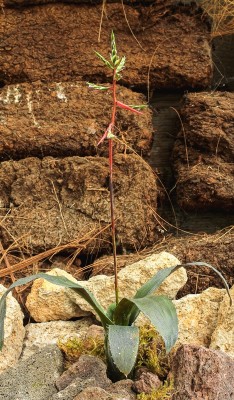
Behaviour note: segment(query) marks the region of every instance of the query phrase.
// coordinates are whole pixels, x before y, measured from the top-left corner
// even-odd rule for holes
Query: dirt
[[[125,4],[124,11],[121,4],[107,4],[102,22],[101,37],[100,43],[98,39],[101,14],[101,6],[95,6],[68,4],[48,4],[18,9],[6,8],[0,15],[0,80],[4,84],[39,81],[56,82],[75,80],[98,80],[103,82],[110,78],[101,61],[96,57],[94,49],[109,58],[110,40],[110,33],[113,28],[117,39],[117,44],[120,55],[127,55],[127,65],[121,83],[128,86],[134,86],[145,90],[149,84],[154,88],[168,89],[172,88],[183,89],[194,88],[201,89],[210,85],[212,76],[212,66],[209,30],[208,26],[202,19],[200,10],[194,6],[171,6],[161,3],[146,7],[132,7]],[[129,33],[129,25],[133,34]]]
[[[85,157],[94,155],[107,156],[108,148],[105,142],[100,147],[96,147],[105,130],[109,125],[113,101],[111,91],[106,92],[97,90],[89,89],[85,83],[75,81],[69,82],[44,84],[39,82],[31,84],[27,83],[7,86],[0,91],[0,114],[1,118],[0,131],[0,160],[25,158],[31,156],[43,157],[48,156],[69,156],[76,155]],[[142,155],[147,155],[151,147],[153,136],[152,113],[150,109],[146,108],[141,116],[122,109],[118,109],[115,133],[119,141],[115,140],[115,152],[120,153],[132,149]],[[129,104],[146,104],[146,99],[144,95],[136,93],[118,85],[117,94],[119,101]]]
[[[213,209],[234,211],[234,201],[233,197],[234,189],[234,168],[233,164],[234,154],[234,93],[220,92],[211,93],[205,92],[200,93],[191,93],[185,96],[185,103],[181,110],[181,115],[183,126],[176,140],[173,152],[174,168],[176,179],[176,185],[177,199],[178,203],[183,209],[188,210],[200,209],[204,211]]]
[[[102,229],[110,224],[109,189],[109,164],[107,158],[97,157],[70,157],[61,159],[46,157],[42,160],[35,158],[29,158],[18,161],[10,161],[2,162],[0,166],[0,200],[2,209],[1,240],[5,249],[17,239],[26,253],[34,254],[88,235],[92,236],[97,229]],[[146,246],[152,245],[158,236],[156,215],[156,207],[157,191],[155,177],[149,166],[138,156],[117,154],[114,159],[115,166],[114,177],[114,186],[117,227],[116,237],[118,249],[139,249]],[[95,254],[111,248],[111,230],[107,228],[99,238],[90,243],[89,251]]]

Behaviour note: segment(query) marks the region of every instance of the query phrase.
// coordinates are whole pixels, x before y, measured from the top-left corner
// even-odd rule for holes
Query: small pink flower
[[[98,143],[97,146],[101,144],[107,137],[109,133],[112,133],[112,129],[113,125],[114,124],[110,123],[104,134]]]

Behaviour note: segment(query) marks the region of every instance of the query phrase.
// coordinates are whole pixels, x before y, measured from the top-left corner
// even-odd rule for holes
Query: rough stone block
[[[173,358],[171,370],[174,377],[175,393],[172,398],[176,400],[232,400],[234,391],[234,361],[224,353],[197,346],[184,345],[179,348]]]
[[[6,84],[42,80],[48,82],[81,79],[90,80],[95,79],[104,81],[111,76],[106,71],[101,61],[95,56],[94,49],[108,58],[110,49],[110,39],[111,29],[115,30],[119,54],[127,55],[127,63],[122,82],[127,85],[132,85],[146,89],[149,81],[151,88],[204,88],[210,84],[212,73],[212,66],[209,28],[203,20],[197,8],[189,6],[163,7],[152,6],[136,8],[126,5],[124,14],[122,4],[106,4],[102,26],[100,43],[98,39],[102,5],[94,6],[67,4],[48,4],[41,6],[26,7],[21,9],[5,8],[0,17],[0,80]],[[135,38],[129,30],[129,25],[134,33]],[[150,71],[148,80],[149,66]]]
[[[80,156],[101,155],[108,155],[108,146],[106,142],[98,147],[96,146],[109,124],[112,106],[112,93],[88,88],[85,82],[75,82],[51,83],[45,84],[38,82],[30,84],[26,83],[6,86],[0,92],[0,159],[3,160],[24,158],[30,156],[37,156],[41,158],[47,156],[69,156],[76,155]],[[142,155],[147,155],[151,147],[153,136],[152,113],[149,108],[144,109],[143,115],[137,115],[133,113],[119,108],[117,114],[116,129],[115,133],[118,140],[115,141],[115,151],[120,153],[132,149]],[[145,96],[118,85],[117,90],[118,99],[126,104],[146,104]]]
[[[188,210],[200,209],[204,210],[213,209],[234,210],[234,200],[233,196],[234,188],[234,168],[233,164],[234,154],[234,93],[219,92],[211,93],[204,92],[202,93],[191,93],[186,96],[185,100],[185,104],[181,111],[183,127],[179,134],[174,147],[174,167],[177,180],[176,185],[178,202],[181,207]]]
[[[60,159],[47,157],[41,160],[37,158],[29,158],[18,161],[7,161],[0,164],[0,203],[6,214],[1,226],[1,237],[5,246],[9,245],[14,238],[21,238],[25,245],[25,250],[34,253],[57,246],[88,235],[90,238],[98,231],[110,224],[110,210],[108,181],[109,173],[108,159],[100,157],[71,157]],[[117,246],[138,249],[154,243],[157,237],[155,213],[157,193],[155,177],[150,167],[139,156],[117,154],[114,159],[114,183],[116,214]],[[89,249],[94,253],[102,249],[111,249],[111,232],[108,227],[96,240],[91,241]]]

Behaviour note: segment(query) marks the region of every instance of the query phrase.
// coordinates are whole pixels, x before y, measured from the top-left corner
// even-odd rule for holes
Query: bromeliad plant
[[[120,79],[120,75],[125,65],[125,57],[119,58],[116,48],[114,33],[112,33],[111,40],[111,50],[110,61],[106,60],[103,56],[96,52],[97,55],[108,68],[112,70],[112,74],[113,78],[111,86],[102,86],[89,83],[89,87],[100,90],[111,90],[113,94],[113,104],[111,121],[107,129],[99,142],[102,143],[105,138],[109,140],[110,187],[112,230],[114,260],[115,266],[114,270],[115,276],[115,288],[116,302],[110,305],[106,311],[95,298],[91,292],[78,283],[73,282],[64,277],[53,276],[43,273],[41,273],[20,279],[13,283],[6,291],[3,295],[0,301],[0,348],[2,348],[4,343],[4,321],[6,314],[6,299],[9,292],[16,287],[34,281],[35,279],[42,278],[53,284],[72,289],[89,303],[99,318],[103,326],[105,333],[105,350],[109,376],[115,381],[129,376],[134,367],[137,357],[139,342],[139,328],[135,326],[135,322],[140,312],[144,314],[162,337],[164,341],[166,350],[168,353],[176,341],[178,334],[178,321],[175,307],[171,300],[163,295],[155,295],[154,293],[160,286],[167,277],[182,267],[186,268],[197,265],[208,267],[215,271],[222,280],[231,300],[227,283],[219,271],[210,265],[202,262],[184,264],[170,267],[161,270],[147,282],[138,290],[133,298],[122,298],[119,302],[118,289],[115,236],[114,206],[112,174],[113,168],[113,144],[116,113],[117,107],[120,107],[130,111],[140,113],[134,107],[126,105],[118,101],[116,93],[117,89],[116,82]]]

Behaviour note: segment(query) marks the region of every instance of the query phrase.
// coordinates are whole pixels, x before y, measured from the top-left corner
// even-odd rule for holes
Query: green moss
[[[58,342],[58,346],[65,356],[66,364],[68,366],[73,363],[77,361],[82,354],[86,354],[96,356],[100,358],[105,362],[104,340],[99,337],[97,338],[72,338],[65,341],[61,340]]]
[[[165,346],[163,341],[160,335],[156,332],[155,328],[154,328],[149,325],[145,325],[140,328],[140,341],[138,355],[136,364],[136,368],[143,366],[147,367],[150,371],[159,376],[160,379],[166,379],[169,371],[169,358],[166,352]]]
[[[170,379],[170,381],[168,380],[165,381],[163,385],[158,388],[159,389],[152,390],[152,392],[148,394],[146,393],[142,393],[137,395],[137,400],[170,400],[172,396],[174,389],[174,384],[173,379]]]

